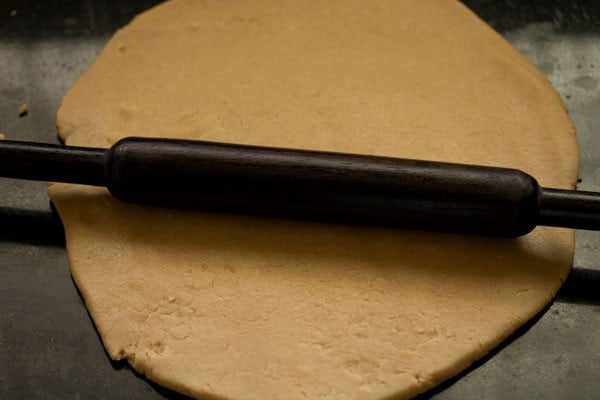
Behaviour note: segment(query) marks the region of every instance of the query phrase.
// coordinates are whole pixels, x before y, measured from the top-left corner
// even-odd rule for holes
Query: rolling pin
[[[198,141],[130,137],[121,140],[108,149],[101,149],[15,141],[0,141],[0,176],[12,178],[106,186],[112,195],[122,201],[149,205],[319,220],[507,237],[523,236],[539,225],[600,230],[600,193],[542,188],[532,176],[515,169],[327,152],[285,149]]]

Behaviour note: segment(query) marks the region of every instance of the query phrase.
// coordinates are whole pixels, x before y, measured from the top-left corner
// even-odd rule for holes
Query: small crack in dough
[[[103,189],[54,183],[49,190],[65,226],[71,271],[111,359],[125,358],[136,370],[164,386],[194,397],[226,399],[362,399],[407,398],[424,391],[460,372],[495,346],[542,309],[558,289],[570,268],[575,235],[567,229],[539,228],[524,238],[505,240],[436,233],[321,224],[152,208],[119,203]],[[114,35],[92,66],[69,90],[57,114],[58,133],[70,145],[107,147],[123,136],[163,136],[515,167],[535,176],[544,187],[573,188],[577,177],[578,151],[573,127],[557,94],[538,70],[460,3],[451,0],[213,1],[172,0],[142,14]]]

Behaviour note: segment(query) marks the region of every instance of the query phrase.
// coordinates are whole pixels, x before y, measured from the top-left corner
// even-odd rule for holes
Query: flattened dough
[[[495,346],[550,301],[571,266],[574,236],[571,230],[540,228],[517,241],[396,230],[331,225],[158,209],[122,204],[101,189],[55,184],[49,190],[65,223],[71,271],[111,358],[128,360],[134,368],[160,384],[192,396],[239,399],[377,399],[389,396],[411,397],[454,375]],[[58,114],[58,130],[69,145],[106,146],[127,135],[178,137],[516,167],[536,176],[544,187],[574,188],[579,156],[573,127],[556,93],[541,73],[460,3],[447,0],[373,0],[293,1],[173,0],[139,16],[111,39],[96,61],[68,92]]]

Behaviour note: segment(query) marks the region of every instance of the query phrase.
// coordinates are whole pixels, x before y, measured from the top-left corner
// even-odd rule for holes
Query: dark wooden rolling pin
[[[15,178],[106,186],[115,197],[127,202],[165,206],[326,220],[509,237],[527,234],[537,225],[556,226],[600,230],[600,193],[541,188],[534,178],[519,170],[371,156],[260,147],[195,141],[137,138],[125,138],[108,150],[13,141],[0,141],[0,176]]]

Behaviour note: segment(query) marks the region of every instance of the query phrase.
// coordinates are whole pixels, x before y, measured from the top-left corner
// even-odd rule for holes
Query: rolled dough
[[[126,359],[138,371],[158,383],[191,396],[230,399],[373,399],[413,396],[460,372],[503,340],[550,301],[571,267],[574,237],[571,230],[540,228],[517,241],[444,234],[333,225],[159,209],[123,204],[111,198],[104,189],[54,183],[49,191],[65,224],[71,271],[111,359]],[[536,68],[460,3],[451,0],[213,1],[172,0],[141,15],[114,36],[90,68],[67,93],[58,114],[58,130],[68,145],[108,146],[123,136],[163,136],[517,167],[537,177],[544,187],[574,188],[579,154],[573,127],[555,91]]]

